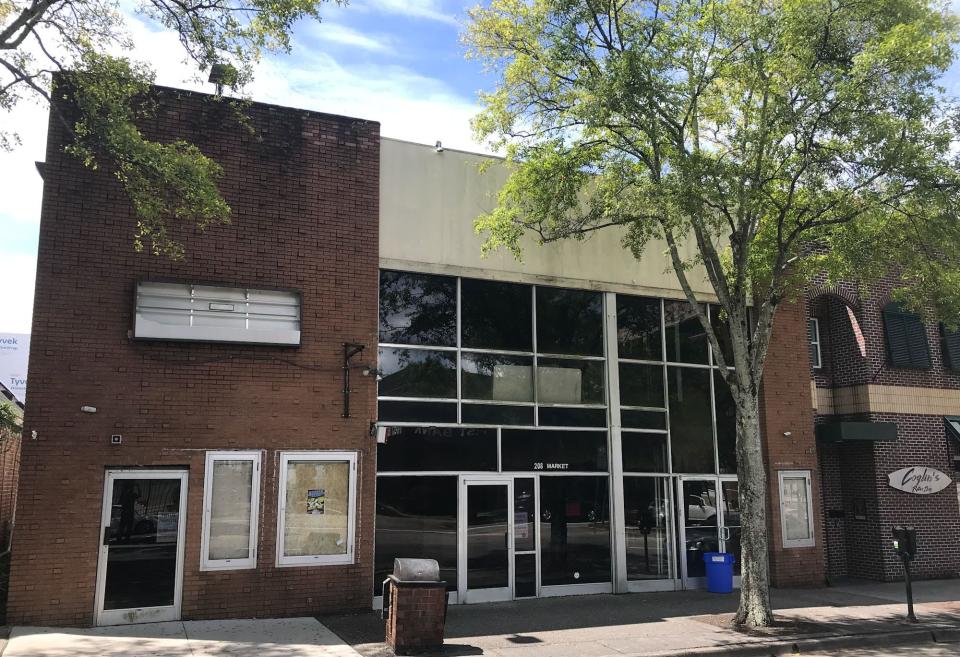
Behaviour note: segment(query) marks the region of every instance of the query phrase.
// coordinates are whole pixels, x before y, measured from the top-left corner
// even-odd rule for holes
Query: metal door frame
[[[514,526],[513,515],[514,475],[460,475],[458,485],[458,556],[457,583],[458,603],[464,604],[512,600],[514,596]],[[467,583],[467,523],[468,487],[473,486],[505,486],[507,494],[507,525],[508,531],[507,542],[508,586],[504,588],[468,590]]]
[[[180,620],[181,615],[188,483],[188,471],[184,469],[169,469],[157,470],[120,468],[107,470],[105,474],[102,512],[100,530],[97,535],[99,543],[94,616],[98,625],[112,625]],[[103,538],[110,527],[113,501],[113,482],[126,479],[167,479],[180,481],[180,497],[177,537],[175,580],[173,606],[148,607],[108,610],[103,609],[108,560],[109,545],[104,544]]]
[[[706,587],[706,577],[691,577],[687,575],[686,538],[686,524],[687,502],[684,490],[684,483],[690,481],[704,481],[714,483],[716,495],[717,538],[719,551],[726,552],[726,541],[729,534],[723,531],[726,527],[725,518],[723,482],[738,481],[736,475],[682,475],[677,478],[676,499],[677,517],[677,554],[684,556],[679,560],[678,576],[683,589],[700,589]],[[734,587],[740,587],[740,576],[734,576]]]

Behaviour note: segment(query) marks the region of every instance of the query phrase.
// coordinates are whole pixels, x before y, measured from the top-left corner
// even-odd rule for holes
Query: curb
[[[832,651],[847,648],[889,647],[895,645],[960,641],[960,629],[942,629],[934,630],[926,629],[853,635],[831,636],[815,638],[752,643],[742,643],[657,653],[643,653],[641,657],[712,657],[716,656],[757,657],[779,657],[814,652]]]

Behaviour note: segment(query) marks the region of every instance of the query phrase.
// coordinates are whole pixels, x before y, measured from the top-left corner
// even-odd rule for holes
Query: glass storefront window
[[[462,347],[467,348],[531,352],[532,348],[532,295],[530,286],[524,285],[462,278],[461,283],[461,317]]]
[[[606,477],[586,476],[542,476],[540,480],[540,518],[541,582],[543,586],[611,582],[611,565],[608,482]]]
[[[381,584],[388,574],[393,573],[393,559],[400,557],[432,558],[438,561],[441,580],[446,581],[449,590],[457,590],[457,519],[458,481],[456,476],[384,476],[377,479],[376,503],[374,595],[381,595]]]
[[[626,535],[626,554],[627,576],[629,580],[667,579],[672,577],[670,549],[673,539],[670,532],[670,515],[673,511],[669,502],[670,479],[649,477],[624,477],[624,500]]]
[[[578,431],[501,429],[501,468],[503,472],[546,471],[577,471],[588,472],[608,470],[607,435],[605,431]]]
[[[379,367],[381,374],[378,394],[382,397],[409,397],[448,398],[457,399],[456,369],[456,356],[454,352],[419,349],[385,348],[381,347],[379,351]]]
[[[673,471],[679,473],[714,473],[714,453],[713,430],[711,411],[710,371],[706,369],[671,367],[667,371],[669,406],[669,414]]]
[[[208,452],[206,458],[204,489],[204,507],[201,566],[203,570],[253,568],[256,564],[256,545],[259,492],[259,474],[260,452]]]
[[[715,412],[719,474],[735,474],[737,470],[736,441],[736,408],[729,388],[718,372],[714,376]]]
[[[537,352],[549,354],[590,355],[599,356],[603,355],[603,329],[602,294],[590,291],[544,287],[536,287],[536,312]]]
[[[627,472],[668,472],[667,455],[667,438],[665,434],[649,433],[630,431],[623,431],[621,439],[623,470]]]
[[[457,306],[456,279],[451,277],[383,270],[380,275],[379,320],[379,343],[440,346],[456,346],[456,314]]]
[[[659,299],[621,295],[617,295],[617,324],[619,357],[624,359],[662,361],[663,357],[662,348],[661,308]]]
[[[378,403],[378,420],[382,422],[434,422],[448,424],[457,423],[457,404],[453,402],[420,402],[381,400]]]
[[[386,430],[385,442],[377,446],[377,469],[381,472],[414,471],[497,471],[497,433],[495,429],[463,429],[443,427],[391,427]]]
[[[666,356],[668,361],[684,363],[704,364],[708,363],[708,344],[705,332],[695,312],[686,301],[664,301],[664,313],[666,332]]]
[[[357,454],[350,452],[319,452],[286,452],[281,454],[281,476],[280,491],[278,565],[316,565],[353,562],[353,553],[355,493],[355,479],[353,475]]]
[[[465,352],[461,355],[462,399],[525,402],[533,402],[533,394],[532,357],[522,356],[510,356],[486,353],[477,353]]]
[[[658,365],[645,365],[620,362],[619,369],[620,403],[624,406],[631,406],[664,408],[664,396],[663,367]]]
[[[539,358],[537,366],[537,399],[539,403],[562,404],[605,404],[604,365],[603,361],[553,358]]]

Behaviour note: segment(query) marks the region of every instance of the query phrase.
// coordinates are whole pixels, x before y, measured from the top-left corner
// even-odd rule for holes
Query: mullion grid
[[[617,367],[622,363],[661,366],[663,375],[664,408],[633,406],[621,404],[621,410],[636,410],[658,412],[664,412],[666,429],[662,430],[623,427],[621,422],[621,432],[629,434],[667,434],[667,470],[662,473],[624,473],[625,476],[649,476],[681,474],[686,473],[675,473],[673,469],[672,444],[669,377],[669,369],[674,367],[693,369],[706,369],[710,371],[709,384],[711,431],[714,470],[712,474],[708,473],[690,473],[708,476],[720,476],[717,430],[715,382],[716,365],[712,348],[707,343],[708,359],[707,364],[671,362],[667,360],[667,331],[665,313],[665,298],[660,298],[661,361],[654,361],[624,358],[620,358],[618,349]],[[708,323],[711,323],[713,310],[711,304],[707,303],[706,307]]]
[[[549,426],[540,424],[540,408],[605,409],[609,406],[606,401],[611,393],[604,384],[605,403],[558,404],[539,401],[539,358],[549,359],[602,362],[608,367],[606,354],[598,356],[544,353],[538,353],[537,334],[537,308],[536,299],[537,285],[530,285],[531,299],[531,352],[496,349],[464,347],[463,343],[462,294],[462,277],[457,276],[456,281],[456,338],[454,346],[412,345],[394,343],[379,343],[378,348],[404,349],[455,353],[456,381],[456,398],[412,397],[378,396],[378,400],[391,401],[409,401],[451,403],[457,403],[457,426],[462,424],[464,403],[479,405],[534,407],[533,427]],[[463,354],[482,354],[505,356],[528,357],[532,359],[532,401],[465,399],[462,391]],[[569,427],[576,430],[597,430],[605,427]],[[512,426],[529,426],[527,425],[508,425]]]

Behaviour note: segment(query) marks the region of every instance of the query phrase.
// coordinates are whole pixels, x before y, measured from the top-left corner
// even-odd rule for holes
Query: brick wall
[[[158,88],[159,112],[142,126],[151,138],[191,140],[225,168],[221,189],[233,211],[231,224],[201,233],[187,226],[174,231],[185,243],[186,256],[180,263],[133,252],[134,215],[121,189],[107,172],[91,172],[62,152],[64,133],[56,119],[49,122],[25,432],[37,431],[37,440],[24,440],[8,611],[10,623],[88,625],[94,621],[94,596],[105,468],[116,466],[177,466],[189,468],[183,608],[183,618],[286,616],[368,607],[372,565],[375,446],[368,429],[375,412],[375,381],[354,375],[350,419],[342,419],[342,342],[367,344],[361,362],[375,363],[377,326],[379,127],[377,123],[259,104],[249,107],[250,131],[210,96]],[[297,288],[304,295],[301,348],[130,341],[135,280],[152,277],[243,286]],[[349,566],[275,568],[278,450],[329,448],[359,451],[357,562]],[[258,565],[253,571],[199,572],[204,450],[240,448],[264,451]],[[123,434],[123,445],[110,445],[110,434]],[[79,412],[83,404],[97,407],[96,415]]]
[[[902,566],[890,547],[892,527],[897,524],[914,524],[919,530],[921,550],[915,569],[918,577],[960,577],[960,511],[956,484],[932,496],[906,494],[889,486],[887,474],[904,467],[922,465],[940,469],[956,480],[959,474],[953,469],[952,452],[956,450],[947,440],[942,416],[918,413],[888,413],[866,412],[855,415],[818,416],[817,421],[854,421],[895,422],[898,426],[898,440],[891,442],[821,446],[820,462],[824,479],[831,473],[839,479],[839,484],[824,483],[823,488],[829,573],[892,581],[902,577]],[[811,370],[811,376],[819,387],[838,387],[865,384],[960,390],[960,374],[945,367],[938,323],[925,322],[932,366],[928,371],[889,367],[882,311],[898,281],[893,274],[868,289],[857,290],[847,283],[838,288],[839,294],[814,289],[808,312],[820,319],[825,362],[823,370]],[[855,342],[845,303],[855,306],[866,349],[866,358],[861,357]],[[830,509],[843,511],[842,520],[826,517]],[[854,511],[857,506],[866,511],[866,518],[856,518]]]
[[[820,509],[820,488],[809,379],[796,375],[809,369],[806,310],[804,303],[784,303],[776,311],[773,330],[777,339],[771,340],[764,371],[761,401],[761,424],[764,437],[770,506],[768,514],[771,582],[776,586],[819,585],[824,582],[823,530],[821,514],[814,513],[816,546],[784,548],[782,542],[778,474],[781,470],[810,470],[812,477],[813,509]]]

